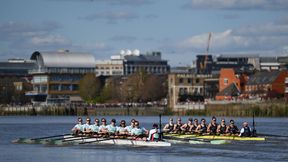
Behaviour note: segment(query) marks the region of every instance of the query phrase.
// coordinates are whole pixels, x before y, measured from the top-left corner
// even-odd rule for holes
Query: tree
[[[100,96],[101,90],[101,83],[100,81],[94,74],[90,73],[88,74],[87,74],[80,80],[79,87],[79,93],[82,98],[87,102],[92,102],[96,100],[96,98]]]
[[[165,76],[161,76],[150,74],[146,79],[144,85],[145,83],[145,87],[142,92],[142,100],[145,101],[156,101],[165,98],[167,95],[167,80],[166,82],[167,77]]]

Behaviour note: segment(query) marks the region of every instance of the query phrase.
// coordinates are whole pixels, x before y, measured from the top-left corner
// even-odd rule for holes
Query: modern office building
[[[275,70],[279,70],[280,68],[280,63],[278,61],[276,56],[274,57],[261,57],[260,60],[260,69],[263,70],[268,71]]]
[[[220,70],[223,68],[233,68],[236,74],[243,73],[251,74],[256,70],[260,70],[260,59],[258,55],[219,55],[215,60],[213,66],[212,73],[215,74],[220,74]]]
[[[115,59],[112,57],[111,56],[111,60],[97,60],[96,63],[96,76],[120,76],[124,75],[123,62],[123,60],[119,59]]]
[[[32,55],[30,59],[36,61],[36,67],[28,72],[33,76],[32,82],[33,86],[33,90],[25,94],[33,97],[33,102],[36,103],[37,102],[47,104],[58,104],[67,103],[71,102],[71,99],[79,96],[78,92],[79,86],[79,82],[85,74],[90,73],[95,73],[95,61],[94,57],[90,54],[84,53],[73,53],[68,51],[46,52],[41,52],[36,51]]]
[[[127,75],[133,74],[138,71],[141,70],[143,70],[151,74],[166,74],[168,73],[170,68],[166,60],[162,60],[161,56],[161,52],[152,52],[144,54],[140,54],[140,52],[139,50],[135,50],[132,52],[131,53],[128,49],[124,55],[124,60],[123,64],[124,68],[124,74]],[[123,50],[122,53],[123,55]]]
[[[96,64],[96,74],[97,76],[102,75],[106,76],[125,75],[129,75],[133,74],[138,71],[143,70],[150,74],[166,74],[170,71],[170,66],[168,65],[167,60],[162,60],[161,56],[161,52],[149,52],[145,54],[141,54],[139,50],[138,51],[137,49],[133,51],[129,50],[122,50],[121,49],[120,54],[111,56],[110,60],[101,61],[97,61]]]

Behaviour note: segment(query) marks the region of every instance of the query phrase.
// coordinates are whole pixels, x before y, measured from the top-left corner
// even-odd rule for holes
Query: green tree
[[[82,98],[87,102],[92,102],[96,100],[96,98],[100,96],[101,90],[101,83],[100,81],[94,74],[90,73],[88,74],[87,74],[80,80],[79,87],[79,93]]]

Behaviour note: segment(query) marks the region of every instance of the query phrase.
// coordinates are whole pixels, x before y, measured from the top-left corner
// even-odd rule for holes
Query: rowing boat
[[[68,136],[64,136],[64,138],[63,142],[69,143],[72,144],[83,144],[87,143],[92,144],[100,144],[119,145],[123,145],[140,146],[159,147],[166,147],[171,146],[171,143],[162,141],[157,141],[159,142],[153,141],[145,141],[139,140],[121,139],[112,138],[108,138],[84,137],[78,137]]]
[[[172,137],[176,139],[178,138],[179,139],[184,139],[195,138],[202,139],[219,140],[231,140],[248,141],[265,141],[265,138],[263,137],[246,137],[232,136],[228,136],[212,135],[203,135],[189,134],[185,134],[181,135],[177,134],[165,134],[166,137]]]

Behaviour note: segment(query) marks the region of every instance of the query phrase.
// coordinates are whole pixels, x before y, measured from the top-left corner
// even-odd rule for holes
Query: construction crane
[[[205,58],[203,63],[200,63],[200,67],[202,74],[205,70],[207,65],[208,59],[208,57],[210,45],[212,34],[210,31],[208,38],[207,48],[206,49]]]

